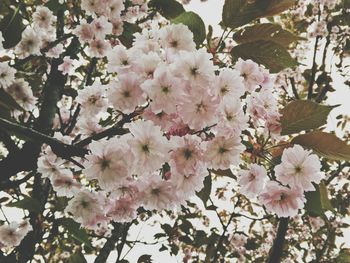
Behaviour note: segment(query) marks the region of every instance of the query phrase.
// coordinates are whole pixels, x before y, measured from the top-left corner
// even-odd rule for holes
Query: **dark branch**
[[[318,41],[319,43],[320,36],[317,36],[315,42],[313,57],[313,62],[311,71],[311,75],[308,88],[308,97],[307,95],[308,100],[311,100],[313,95],[313,85],[314,85],[317,68],[316,58],[318,46]]]
[[[285,236],[288,228],[289,218],[290,217],[286,218],[280,218],[279,223],[278,229],[277,231],[277,235],[274,241],[273,246],[268,259],[267,262],[268,263],[280,263],[282,258],[284,241],[285,241]]]

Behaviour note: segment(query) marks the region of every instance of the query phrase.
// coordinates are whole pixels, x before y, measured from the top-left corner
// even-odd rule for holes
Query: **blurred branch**
[[[292,77],[289,78],[289,79],[291,83],[292,90],[295,97],[295,99],[299,100],[300,98],[296,88],[295,79]]]
[[[94,262],[95,263],[103,263],[107,262],[107,259],[112,250],[116,249],[115,248],[115,245],[121,236],[123,232],[124,228],[122,227],[125,225],[118,223],[113,223],[113,226],[114,228],[110,237],[109,237],[104,245],[100,251]]]
[[[313,60],[311,72],[311,76],[308,88],[308,94],[307,99],[310,100],[312,99],[313,93],[313,85],[314,85],[317,68],[316,58],[318,46],[319,39],[322,37],[318,36],[317,35],[315,42],[313,57]]]
[[[268,259],[266,263],[277,263],[281,262],[281,260],[283,252],[283,247],[287,230],[288,229],[289,217],[287,218],[280,218],[279,220],[279,224],[276,237],[274,241],[273,246]]]

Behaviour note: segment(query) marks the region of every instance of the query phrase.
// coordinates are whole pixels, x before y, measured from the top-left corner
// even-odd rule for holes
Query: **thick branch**
[[[114,227],[111,237],[107,239],[106,243],[104,245],[100,251],[94,262],[97,263],[103,263],[107,262],[107,259],[112,250],[114,250],[116,244],[119,239],[122,235],[124,229],[123,224],[118,223],[114,223],[113,225]]]
[[[87,150],[71,145],[66,144],[52,137],[42,133],[30,128],[24,126],[17,123],[14,123],[0,117],[0,123],[1,127],[5,128],[5,129],[14,133],[20,137],[25,137],[34,142],[41,144],[46,143],[44,144],[50,145],[55,154],[63,158],[74,156],[84,156],[87,152]]]
[[[272,249],[270,253],[269,258],[267,261],[267,263],[280,263],[282,258],[284,241],[285,241],[285,236],[288,228],[289,218],[280,218],[279,223],[278,229],[277,231],[277,235],[274,241]]]

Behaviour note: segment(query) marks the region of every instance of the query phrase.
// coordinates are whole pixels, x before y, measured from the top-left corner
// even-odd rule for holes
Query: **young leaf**
[[[24,109],[15,101],[15,99],[5,91],[1,88],[0,89],[0,106],[9,110],[15,110],[13,109],[22,110]]]
[[[296,61],[292,58],[287,50],[282,46],[271,41],[259,40],[252,42],[246,43],[233,47],[231,51],[231,54],[234,60],[241,58],[245,60],[250,59],[254,61],[267,67],[272,73],[276,73],[286,68],[293,67],[297,65]]]
[[[257,24],[252,26],[246,27],[240,30],[233,35],[233,40],[240,44],[245,43],[252,42],[260,40],[265,40],[274,42],[282,46],[287,47],[293,42],[299,40],[301,38],[288,31],[283,29],[280,25],[268,23],[263,24]]]
[[[8,207],[15,207],[23,209],[25,209],[31,212],[40,213],[41,211],[41,206],[40,202],[36,199],[28,196],[26,196],[21,200],[17,201],[13,203],[7,204]]]
[[[132,46],[134,38],[133,34],[137,32],[141,32],[141,28],[138,25],[129,23],[128,22],[124,22],[123,29],[123,33],[118,38],[121,42],[122,44],[128,48],[129,48]]]
[[[89,239],[89,237],[85,229],[84,228],[80,228],[80,224],[74,221],[73,219],[69,218],[62,218],[58,219],[59,222],[75,239],[89,247],[92,248],[92,245]]]
[[[22,32],[24,28],[21,15],[19,13],[19,8],[15,9],[17,10],[11,10],[6,16],[1,19],[0,26],[0,30],[2,33],[4,40],[3,45],[5,49],[13,47],[19,43],[21,39]]]
[[[168,19],[170,19],[174,18],[178,16],[182,13],[186,11],[185,10],[183,7],[178,1],[174,0],[151,0],[148,5],[149,5],[150,8],[154,8],[155,9],[163,16]]]
[[[306,148],[312,149],[316,153],[326,158],[334,160],[343,160],[350,161],[350,145],[340,139],[333,134],[328,133],[319,131],[316,131],[296,136],[291,142],[294,144],[299,144]]]
[[[323,181],[322,183],[321,181],[320,185],[313,184],[315,185],[316,191],[308,192],[305,193],[306,200],[305,209],[309,215],[314,216],[323,216],[325,211],[329,210],[334,211],[329,199],[328,200],[328,195],[326,187]]]
[[[83,254],[79,251],[80,252],[76,252],[69,257],[67,261],[67,263],[85,263],[87,262]]]
[[[314,129],[326,124],[328,115],[333,108],[338,106],[330,106],[322,105],[306,100],[297,100],[288,104],[282,111],[282,115],[281,120],[282,130],[281,135],[287,135],[297,133],[304,130]]]
[[[206,30],[205,25],[203,21],[200,16],[195,13],[190,11],[191,12],[184,12],[175,18],[171,20],[171,22],[176,24],[181,23],[187,26],[192,32],[194,36],[194,42],[195,42],[197,46],[201,44],[202,44],[206,37]]]
[[[235,28],[247,24],[255,19],[263,17],[270,16],[280,13],[294,5],[295,1],[293,0],[257,0],[253,1],[239,0],[226,0],[223,8],[222,19],[223,25],[228,27]]]
[[[210,196],[212,186],[212,182],[211,175],[210,173],[204,180],[204,186],[202,190],[196,193],[198,197],[202,200],[205,207],[207,207],[207,202]]]

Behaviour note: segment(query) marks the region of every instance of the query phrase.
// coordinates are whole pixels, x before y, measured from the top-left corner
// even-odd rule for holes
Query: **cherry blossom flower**
[[[298,214],[298,210],[303,208],[306,200],[304,196],[303,192],[301,188],[295,188],[291,189],[287,187],[281,185],[274,181],[269,181],[266,186],[262,193],[258,197],[260,201],[266,208],[269,212],[276,213],[280,217],[292,217]]]
[[[77,102],[81,104],[83,111],[87,114],[94,115],[100,111],[101,111],[107,107],[107,101],[105,97],[105,90],[104,88],[99,81],[96,81],[92,86],[88,86],[83,89],[78,91]]]
[[[243,79],[240,75],[240,72],[236,70],[229,69],[225,69],[221,71],[219,75],[216,79],[216,83],[214,85],[216,89],[215,91],[216,93],[215,95],[219,96],[222,101],[225,97],[229,100],[236,100],[240,98],[245,92],[245,88],[243,83]]]
[[[97,179],[99,184],[101,188],[109,190],[118,185],[130,175],[129,167],[128,162],[129,161],[125,146],[123,141],[119,139],[112,139],[110,140],[94,141],[89,145],[91,153],[85,157],[87,160],[84,171],[83,171],[87,178],[92,179]]]
[[[95,228],[98,223],[108,220],[105,215],[104,210],[106,206],[106,201],[101,194],[91,192],[87,190],[83,190],[77,194],[69,201],[67,206],[65,209],[65,213],[71,213],[75,221],[82,224],[84,226],[90,228]]]
[[[130,222],[137,217],[137,210],[136,212],[137,207],[134,201],[128,198],[121,198],[119,199],[114,201],[113,200],[111,209],[108,211],[107,216],[112,218],[113,221],[120,222]]]
[[[5,88],[12,84],[15,79],[15,76],[16,70],[8,65],[6,62],[0,62],[0,86],[4,88]]]
[[[24,237],[28,234],[27,233],[33,230],[32,226],[30,224],[28,218],[20,223],[14,222],[12,222],[8,225],[4,225],[0,226],[0,247],[2,243],[5,247],[14,247],[19,245]]]
[[[211,96],[206,92],[202,92],[201,94],[193,93],[183,97],[181,101],[179,101],[178,112],[184,123],[189,125],[188,126],[192,129],[197,131],[214,124],[217,122],[217,102],[213,96]]]
[[[47,57],[54,58],[59,58],[59,56],[63,53],[64,49],[64,48],[63,44],[60,43],[50,49],[46,54]]]
[[[67,56],[63,58],[63,63],[58,66],[58,70],[63,72],[61,73],[64,75],[68,74],[69,75],[73,75],[75,71],[75,60],[72,59],[68,56]]]
[[[218,136],[213,139],[207,143],[207,147],[206,154],[209,168],[225,170],[230,168],[230,165],[235,165],[239,164],[240,160],[239,158],[241,154],[245,148],[242,144],[239,136],[232,137]]]
[[[176,112],[176,107],[178,99],[184,94],[181,90],[181,80],[171,75],[169,71],[163,68],[158,68],[154,74],[154,79],[146,80],[141,86],[141,87],[149,97],[152,101],[150,107],[153,112],[157,114],[163,111],[168,114]]]
[[[27,27],[22,33],[22,37],[20,43],[16,46],[15,50],[15,54],[17,54],[19,58],[24,58],[30,55],[41,55],[40,50],[42,43],[42,39],[40,35],[33,28],[29,27]]]
[[[194,51],[195,49],[195,44],[193,41],[193,34],[188,28],[188,27],[182,24],[174,24],[163,27],[159,32],[159,34],[160,42],[163,48],[168,48],[173,50],[176,51],[184,50],[189,51]]]
[[[248,127],[248,122],[249,118],[246,114],[245,116],[240,100],[234,99],[236,100],[227,100],[225,99],[220,105],[219,109],[220,115],[219,121],[217,125],[213,129],[217,135],[234,136],[240,133]]]
[[[176,146],[171,152],[170,157],[171,159],[169,163],[170,165],[172,174],[184,176],[188,176],[196,174],[202,170],[203,166],[205,171],[207,169],[204,165],[205,160],[204,151],[204,147],[201,143],[201,139],[197,137],[189,135],[185,135],[184,137],[178,138],[178,137],[173,139]]]
[[[202,49],[192,52],[181,51],[179,54],[180,56],[174,64],[174,71],[180,76],[184,79],[189,81],[192,85],[202,87],[202,86],[207,87],[209,83],[213,82],[214,76],[214,72],[215,68],[210,58],[210,56],[205,50]]]
[[[106,35],[111,34],[112,32],[112,25],[105,16],[101,16],[93,20],[91,24],[92,28],[95,38],[100,39],[104,39]]]
[[[51,178],[51,183],[53,187],[53,189],[57,194],[57,196],[73,197],[74,195],[78,193],[81,188],[81,184],[74,180],[72,172],[71,173],[69,169],[63,171],[65,171],[66,172],[62,172],[58,175]]]
[[[124,46],[120,45],[116,46],[107,53],[108,63],[107,68],[108,72],[113,73],[113,72],[122,73],[126,73],[127,70],[130,69],[131,65],[131,59],[129,53],[129,52]]]
[[[87,23],[88,22],[84,19],[83,18],[80,22],[80,23],[73,31],[73,33],[77,36],[78,36],[80,42],[84,43],[85,42],[89,42],[93,39],[94,35],[94,32],[91,24]]]
[[[89,52],[92,57],[101,58],[105,57],[108,52],[111,48],[110,44],[108,41],[101,39],[93,39],[89,44]]]
[[[236,62],[235,68],[240,71],[241,76],[244,78],[244,83],[247,91],[250,92],[254,91],[257,87],[257,85],[259,85],[263,83],[265,79],[264,74],[259,70],[259,66],[256,63],[249,59],[245,61],[240,58],[239,58],[237,64]]]
[[[44,6],[38,6],[33,14],[33,19],[34,27],[37,28],[46,29],[46,30],[51,28],[56,21],[56,17],[53,14],[51,10]]]
[[[291,148],[284,149],[281,160],[281,163],[275,167],[275,171],[276,177],[281,183],[286,184],[292,187],[292,188],[296,187],[300,188],[305,191],[311,191],[316,190],[311,182],[319,183],[323,175],[320,170],[321,168],[321,164],[318,157],[314,154],[311,154],[311,151],[305,150],[299,145],[295,145]]]
[[[175,203],[178,199],[176,193],[173,188],[171,183],[169,181],[165,181],[160,178],[158,174],[153,175],[149,176],[147,181],[145,180],[141,188],[142,195],[142,202],[145,209],[153,210],[154,209],[158,210],[169,209],[173,208]]]
[[[64,165],[66,161],[55,155],[52,151],[49,145],[45,150],[43,154],[38,158],[37,165],[38,166],[37,171],[42,174],[42,177],[46,177],[51,178],[59,177],[61,174],[65,174],[67,169]]]
[[[129,145],[131,150],[135,157],[133,166],[136,174],[143,174],[148,172],[152,172],[156,170],[161,168],[163,163],[169,161],[169,152],[171,148],[171,144],[163,135],[159,127],[154,125],[151,121],[143,121],[139,120],[134,122],[129,125],[129,129],[133,137],[128,140]]]
[[[140,80],[136,74],[131,73],[129,74],[124,74],[120,76],[118,81],[112,81],[108,86],[108,98],[111,103],[115,109],[119,110],[127,114],[133,112],[137,106],[141,105],[146,102],[142,91],[140,87]]]
[[[240,186],[240,192],[246,196],[250,198],[253,198],[260,194],[264,188],[266,179],[267,179],[267,174],[266,170],[263,166],[255,164],[251,164],[249,168],[249,170],[241,170],[239,173],[239,178],[238,182]]]

